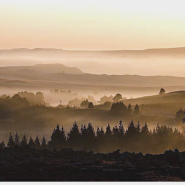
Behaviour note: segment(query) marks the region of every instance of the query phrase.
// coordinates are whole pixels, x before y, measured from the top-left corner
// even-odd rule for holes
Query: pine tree
[[[109,124],[108,125],[106,128],[105,136],[107,137],[111,137],[112,136],[112,132]]]
[[[43,135],[42,142],[42,148],[45,149],[47,148],[46,140],[44,136]]]
[[[73,125],[73,126],[68,134],[68,142],[69,146],[73,148],[74,150],[78,150],[80,146],[80,134],[77,123],[76,121]]]
[[[9,138],[7,146],[10,147],[10,148],[15,146],[15,143],[12,135],[10,131],[10,133]]]
[[[123,122],[121,120],[119,123],[119,137],[118,135],[119,140],[122,140],[125,133],[124,126],[123,127]]]
[[[30,148],[35,148],[35,144],[34,141],[30,135],[29,143],[28,144]]]
[[[35,147],[38,148],[40,147],[40,142],[38,137],[37,135],[35,140],[34,144],[35,142]]]
[[[141,128],[139,121],[137,125],[136,124],[136,129],[139,134],[141,130],[140,126]]]
[[[17,132],[15,134],[15,145],[18,145],[16,146],[20,145],[19,136]]]
[[[2,141],[0,144],[0,149],[3,149],[5,146],[5,144],[3,140]]]
[[[130,103],[129,102],[128,109],[128,114],[131,114],[132,112],[132,107]]]
[[[135,116],[136,114],[137,116],[140,112],[139,107],[136,103],[134,111]]]
[[[21,146],[25,147],[26,145],[27,147],[27,139],[25,135],[24,134],[21,142]]]

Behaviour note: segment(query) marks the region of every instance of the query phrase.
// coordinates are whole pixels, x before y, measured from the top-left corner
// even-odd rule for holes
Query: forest
[[[180,150],[185,150],[185,135],[177,129],[173,129],[164,125],[161,126],[159,125],[155,128],[153,130],[149,130],[147,124],[143,126],[139,125],[139,121],[136,125],[132,120],[127,128],[125,128],[121,120],[120,123],[112,128],[108,124],[105,130],[101,127],[100,129],[98,126],[97,130],[94,129],[92,124],[90,122],[86,125],[81,125],[81,128],[79,128],[78,124],[75,122],[69,132],[65,134],[65,130],[63,126],[60,128],[58,124],[54,129],[49,141],[46,141],[45,136],[40,141],[37,135],[35,139],[31,137],[27,139],[25,135],[21,139],[16,131],[15,135],[14,137],[10,131],[9,139],[7,145],[2,141],[0,145],[1,149],[8,147],[13,149],[22,147],[23,148],[47,149],[52,150],[60,150],[63,148],[70,148],[77,151],[80,150],[89,152],[90,151],[97,152],[106,153],[114,151],[118,149],[123,152],[127,151],[139,153],[139,152],[146,153],[163,153],[165,150],[178,148]]]

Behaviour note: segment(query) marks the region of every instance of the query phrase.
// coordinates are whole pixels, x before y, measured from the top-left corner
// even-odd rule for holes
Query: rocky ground
[[[103,154],[99,153],[95,154],[92,152],[74,151],[71,149],[63,149],[60,151],[38,150],[30,149],[13,149],[5,148],[0,151],[0,180],[3,181],[181,181],[185,180],[185,152],[180,152],[176,149],[175,151],[168,150],[163,154],[156,155],[148,154],[144,155],[141,153],[136,154],[127,152],[120,153],[119,150],[108,154]]]

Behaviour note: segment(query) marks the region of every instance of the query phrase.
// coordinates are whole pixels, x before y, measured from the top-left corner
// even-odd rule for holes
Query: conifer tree
[[[15,141],[14,140],[15,144],[16,145],[18,145],[16,146],[20,145],[19,136],[17,132],[15,134],[15,139],[14,137]]]
[[[10,148],[15,146],[15,143],[12,135],[10,131],[10,133],[9,138],[7,146],[10,147]]]
[[[0,149],[3,149],[5,146],[5,144],[3,140],[2,141],[0,144]]]
[[[80,134],[77,123],[76,121],[73,125],[73,126],[68,134],[68,143],[70,147],[74,148],[74,150],[75,150],[79,149],[80,145]]]
[[[24,134],[21,142],[21,146],[24,146],[22,147],[27,146],[27,139],[25,135]]]
[[[134,110],[134,114],[137,115],[140,113],[139,107],[136,103]]]
[[[130,103],[129,102],[128,109],[128,114],[131,114],[132,112],[132,107]]]
[[[34,141],[30,135],[29,143],[28,144],[30,148],[35,148],[35,144]]]
[[[45,149],[47,148],[46,140],[44,136],[43,135],[42,142],[42,148]]]
[[[40,147],[40,142],[38,137],[37,135],[35,140],[34,144],[35,142],[35,147],[38,148]]]

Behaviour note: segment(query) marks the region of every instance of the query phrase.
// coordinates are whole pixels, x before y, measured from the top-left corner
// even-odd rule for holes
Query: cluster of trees
[[[94,106],[93,102],[89,102],[87,98],[86,100],[82,101],[80,105],[81,107],[88,108],[94,108]]]
[[[113,103],[111,108],[111,112],[115,114],[129,115],[133,113],[135,115],[139,115],[140,113],[140,109],[138,105],[136,104],[134,108],[134,110],[132,110],[132,107],[130,103],[127,107],[123,102],[115,102],[117,103]]]
[[[175,117],[176,121],[181,121],[185,122],[185,112],[181,107],[176,113]]]
[[[11,148],[20,147],[28,147],[38,149],[47,149],[48,147],[47,148],[47,143],[45,137],[43,137],[41,141],[39,139],[37,135],[35,139],[34,140],[31,136],[28,141],[25,135],[23,136],[21,140],[20,139],[18,133],[16,132],[14,137],[13,138],[11,131],[10,133],[8,143],[7,142],[7,147]],[[5,147],[5,144],[3,140],[0,144],[0,147],[1,149]]]
[[[19,137],[17,132],[14,138],[10,132],[9,140],[7,146],[10,147],[14,147],[18,146],[29,147],[39,149],[55,149],[59,150],[62,148],[71,148],[74,150],[81,150],[88,151],[92,150],[95,152],[111,152],[115,150],[120,149],[123,151],[151,153],[160,153],[166,150],[171,149],[178,148],[181,150],[185,150],[185,141],[184,134],[177,130],[170,127],[157,125],[157,127],[152,130],[149,129],[146,123],[142,127],[139,122],[136,125],[132,120],[127,129],[124,129],[122,121],[120,121],[119,124],[111,128],[109,124],[107,126],[105,130],[101,127],[101,128],[98,127],[96,132],[91,123],[88,123],[88,125],[82,125],[80,130],[77,123],[75,122],[72,127],[70,131],[66,135],[63,127],[60,129],[59,125],[54,129],[49,142],[47,143],[44,137],[42,139],[40,143],[38,136],[34,140],[30,137],[28,143],[25,134],[20,142]],[[4,142],[0,144],[1,148],[5,147]]]
[[[18,95],[22,98],[26,98],[30,105],[45,105],[44,96],[42,92],[37,92],[35,95],[34,93],[25,91],[26,92],[18,92],[17,95]]]
[[[44,97],[42,93],[40,92],[35,93],[37,94],[25,92],[20,92],[11,97],[6,95],[1,96],[0,99],[0,119],[3,119],[10,118],[17,114],[17,111],[24,110],[30,106],[47,106],[47,105],[44,101]]]
[[[67,93],[71,94],[71,90],[66,91],[57,89],[53,89],[55,90],[50,90],[50,93]]]

